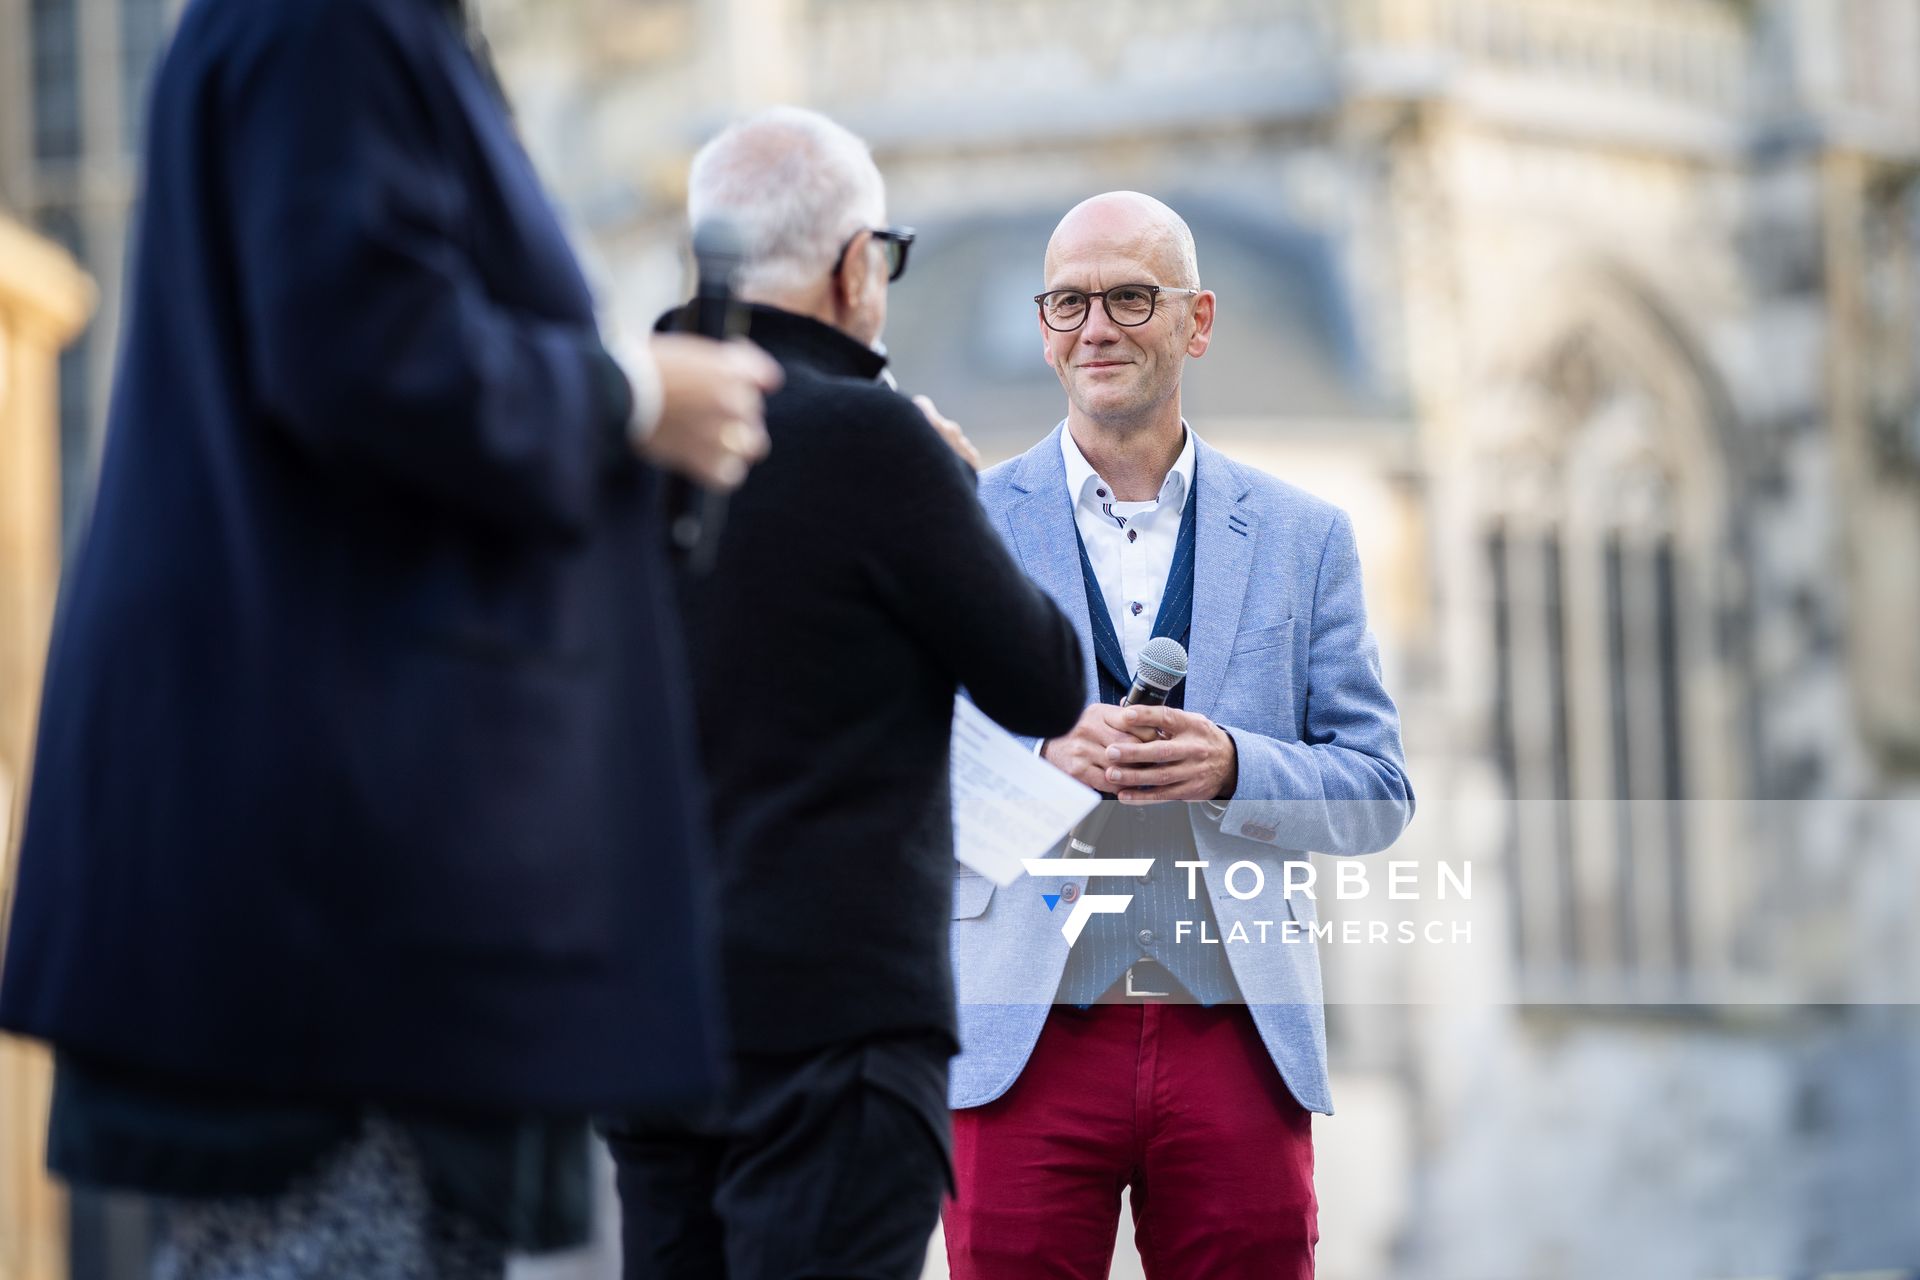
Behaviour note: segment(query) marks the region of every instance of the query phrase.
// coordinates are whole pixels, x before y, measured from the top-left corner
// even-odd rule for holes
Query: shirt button
[[[1130,607],[1132,615],[1138,616],[1142,613],[1144,605],[1140,602],[1136,601],[1131,603]]]
[[[1098,497],[1104,498],[1107,497],[1107,491],[1103,488],[1097,488],[1096,492]]]
[[[1068,882],[1062,886],[1060,896],[1061,900],[1070,903],[1076,901],[1081,891],[1076,883]]]
[[[1137,530],[1130,530],[1128,532],[1128,539],[1130,543],[1137,540]]]
[[[1142,946],[1152,946],[1156,940],[1156,936],[1151,929],[1141,929],[1137,935],[1137,939]]]

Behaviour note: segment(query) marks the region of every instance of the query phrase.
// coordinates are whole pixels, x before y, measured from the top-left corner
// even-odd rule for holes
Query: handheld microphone
[[[744,332],[747,314],[734,298],[733,282],[744,257],[743,241],[734,226],[722,219],[707,219],[694,229],[693,248],[696,266],[696,294],[686,309],[682,331],[721,341]],[[726,516],[727,500],[725,493],[698,489],[690,482],[676,477],[669,488],[667,500],[669,539],[676,553],[690,572],[701,575],[712,569]]]
[[[1185,678],[1188,666],[1188,656],[1183,646],[1172,638],[1163,636],[1150,639],[1141,651],[1133,684],[1120,706],[1164,705],[1171,693]],[[1069,835],[1064,857],[1092,857],[1100,834],[1119,803],[1113,796],[1103,795],[1097,807],[1078,823]]]

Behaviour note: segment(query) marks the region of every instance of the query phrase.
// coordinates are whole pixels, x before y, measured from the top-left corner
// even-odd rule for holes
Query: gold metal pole
[[[80,332],[95,306],[95,286],[66,253],[0,215],[0,838],[0,937],[9,911],[41,674],[59,574],[60,500],[57,361],[60,350]],[[0,1037],[0,1280],[39,1280],[66,1275],[64,1196],[44,1172],[45,1119],[50,1087],[50,1061],[42,1046]]]

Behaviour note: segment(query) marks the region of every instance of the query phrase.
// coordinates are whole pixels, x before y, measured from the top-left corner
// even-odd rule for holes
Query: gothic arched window
[[[1704,402],[1679,350],[1664,349],[1658,327],[1626,326],[1618,315],[1571,327],[1526,366],[1480,425],[1479,498],[1489,615],[1493,749],[1510,798],[1507,857],[1513,940],[1524,990],[1544,998],[1653,998],[1691,985],[1703,957],[1718,958],[1722,925],[1703,904],[1702,879],[1716,876],[1717,823],[1695,799],[1723,786],[1732,746],[1713,635],[1723,585],[1721,495]]]

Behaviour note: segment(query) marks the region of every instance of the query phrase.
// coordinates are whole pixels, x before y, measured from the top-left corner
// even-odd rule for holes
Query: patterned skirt
[[[152,1263],[154,1280],[315,1280],[350,1277],[356,1280],[497,1280],[505,1274],[506,1250],[469,1220],[433,1204],[419,1154],[404,1128],[388,1120],[370,1117],[358,1138],[333,1153],[316,1171],[275,1197],[161,1201],[160,1238]]]

